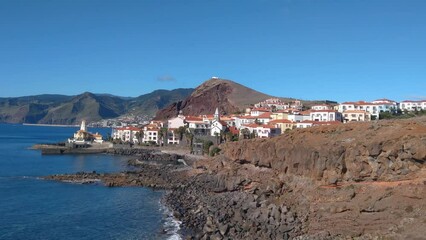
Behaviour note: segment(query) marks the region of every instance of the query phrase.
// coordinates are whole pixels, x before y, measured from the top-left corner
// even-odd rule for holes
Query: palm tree
[[[165,136],[167,139],[167,135],[168,131],[166,127],[165,129],[164,127],[160,129],[158,135],[159,133],[159,139],[161,139],[161,145],[164,145],[165,141],[164,142]]]

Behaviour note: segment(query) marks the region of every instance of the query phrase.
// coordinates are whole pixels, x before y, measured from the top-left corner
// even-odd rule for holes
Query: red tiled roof
[[[310,114],[311,113],[322,112],[338,112],[334,110],[311,110]]]
[[[266,112],[270,112],[271,110],[267,108],[255,108],[250,111],[259,111]]]
[[[271,114],[273,113],[270,112],[266,112],[268,113],[264,113],[258,116],[258,118],[271,118]]]
[[[407,102],[415,103],[419,103],[426,102],[426,100],[416,100],[418,101],[414,100],[405,100],[401,102],[405,103],[409,103]]]
[[[241,116],[237,118],[244,119],[255,119],[259,117],[253,116]]]
[[[115,128],[115,130],[126,130],[135,131],[139,131],[142,129],[135,127],[122,127],[118,128]]]
[[[367,114],[367,112],[363,110],[347,110],[342,113],[363,113]]]
[[[185,119],[185,121],[203,121],[203,118],[199,117],[191,116],[186,116]]]
[[[278,120],[273,120],[269,122],[269,124],[284,123],[295,123],[287,119],[276,119]]]

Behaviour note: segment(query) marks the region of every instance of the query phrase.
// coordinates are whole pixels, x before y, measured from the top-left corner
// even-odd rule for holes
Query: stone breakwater
[[[271,139],[258,139],[224,144],[220,156],[190,162],[191,167],[180,166],[177,160],[169,161],[161,157],[156,161],[148,161],[157,153],[151,152],[140,155],[138,160],[134,160],[129,163],[139,168],[135,171],[115,174],[84,173],[80,175],[56,175],[47,178],[59,180],[82,179],[98,179],[108,186],[147,186],[170,190],[164,200],[182,223],[182,234],[190,239],[396,239],[422,239],[426,234],[424,226],[426,219],[426,169],[424,164],[426,160],[426,119],[349,124],[342,126],[329,126],[293,131],[287,135]]]

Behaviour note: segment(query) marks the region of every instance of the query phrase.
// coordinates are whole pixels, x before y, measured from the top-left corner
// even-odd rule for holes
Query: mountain
[[[179,88],[181,89],[170,90],[172,91],[166,90],[157,90],[152,92],[148,94],[142,95],[136,98],[129,101],[128,108],[128,112],[136,115],[140,115],[142,113],[154,117],[157,111],[175,102],[180,101],[190,95],[195,89],[189,88],[191,89],[187,89]]]
[[[118,97],[102,96],[98,96],[92,93],[87,92],[74,97],[70,100],[56,107],[51,108],[43,118],[38,121],[38,123],[49,124],[74,124],[80,122],[84,119],[89,122],[103,120],[101,119],[113,118],[117,117],[125,113],[126,106],[126,102]]]
[[[134,98],[116,96],[108,94],[95,94],[87,92],[76,96],[54,95],[41,95],[10,98],[0,98],[0,122],[7,123],[32,123],[55,124],[78,124],[83,118],[89,122],[116,117],[126,114],[132,114],[143,115],[149,117],[153,117],[158,110],[176,101],[180,101],[192,93],[193,89],[177,89],[173,90],[159,90]]]
[[[185,100],[176,102],[159,111],[154,119],[167,119],[176,116],[181,110],[184,115],[213,114],[216,108],[218,108],[222,114],[230,114],[241,111],[253,104],[257,103],[272,97],[272,96],[265,94],[259,92],[232,81],[223,79],[211,78],[196,88],[194,92],[187,98]]]

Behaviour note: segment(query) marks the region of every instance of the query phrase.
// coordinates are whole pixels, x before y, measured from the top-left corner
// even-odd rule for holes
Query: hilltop
[[[272,97],[272,96],[262,93],[242,85],[230,80],[213,78],[206,81],[196,88],[192,94],[184,100],[176,102],[159,111],[155,118],[158,119],[167,119],[176,116],[181,110],[184,115],[191,115],[210,114],[214,112],[217,107],[222,114],[231,114],[242,111],[251,105],[265,100]],[[284,100],[293,100],[289,98],[280,98]]]

